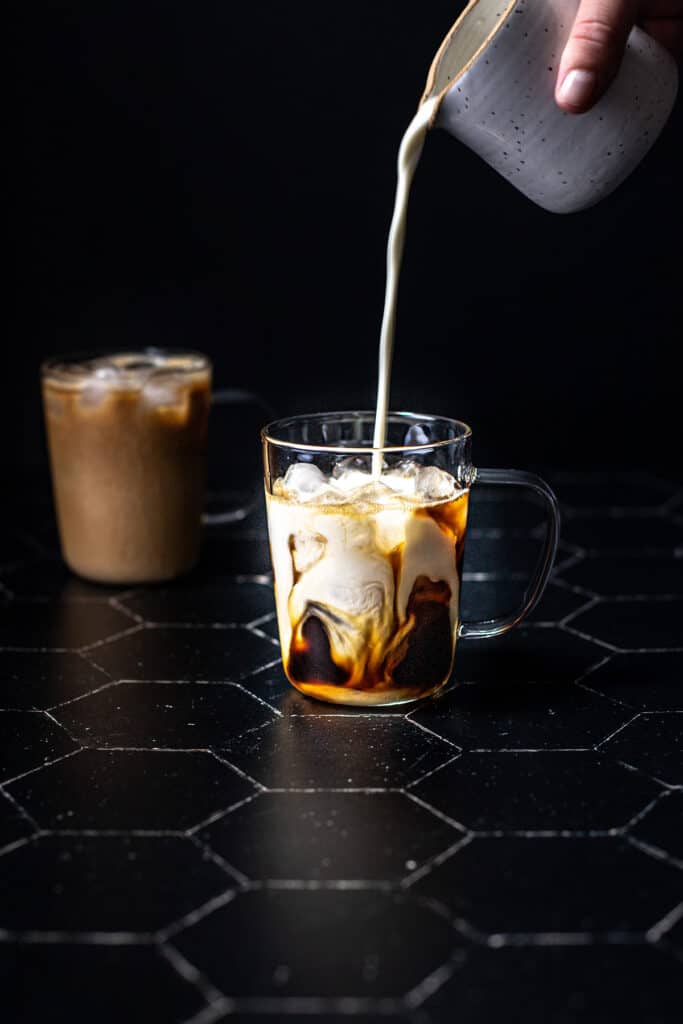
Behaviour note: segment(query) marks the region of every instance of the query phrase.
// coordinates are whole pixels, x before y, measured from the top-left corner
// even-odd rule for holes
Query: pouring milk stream
[[[422,103],[401,140],[398,158],[398,176],[394,206],[387,247],[385,296],[380,339],[377,400],[373,442],[372,475],[376,480],[382,475],[382,454],[380,450],[385,442],[387,417],[389,402],[391,368],[394,345],[398,283],[404,246],[408,200],[413,178],[420,159],[430,120],[439,100],[436,96]]]

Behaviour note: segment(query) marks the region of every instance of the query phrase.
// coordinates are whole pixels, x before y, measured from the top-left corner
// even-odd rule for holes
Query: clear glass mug
[[[205,487],[209,414],[213,405],[251,404],[267,415],[274,413],[258,395],[239,389],[212,390],[212,363],[205,354],[189,350],[148,348],[75,354],[50,358],[41,365],[43,408],[54,499],[63,558],[71,570],[83,578],[102,583],[143,583],[169,580],[189,572],[198,561],[203,526],[243,519],[251,504],[234,505],[212,514],[205,511]],[[260,498],[255,490],[253,504]]]
[[[355,411],[296,416],[270,423],[262,429],[267,516],[282,661],[288,680],[302,693],[329,702],[353,705],[394,705],[435,694],[450,678],[458,638],[499,636],[518,623],[534,608],[544,589],[556,554],[560,523],[557,499],[547,483],[532,473],[510,469],[475,469],[471,461],[471,429],[464,422],[442,417],[400,412],[389,414],[386,443],[381,450],[382,470],[372,451],[375,412]],[[543,501],[547,526],[539,558],[521,605],[508,614],[485,621],[461,622],[460,595],[470,487],[487,484],[516,486],[530,490]]]

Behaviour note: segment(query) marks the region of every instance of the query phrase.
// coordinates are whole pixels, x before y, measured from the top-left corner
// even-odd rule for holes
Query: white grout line
[[[657,942],[679,922],[683,917],[683,902],[681,902],[649,929],[646,934],[646,939],[650,942]]]
[[[166,960],[179,976],[189,983],[198,991],[208,1004],[207,1009],[225,999],[222,993],[191,963],[171,944],[167,943],[158,945],[158,952]]]
[[[30,944],[75,944],[113,946],[130,945],[152,945],[155,941],[154,934],[122,931],[101,932],[97,931],[34,930],[8,930],[0,929],[0,942]]]

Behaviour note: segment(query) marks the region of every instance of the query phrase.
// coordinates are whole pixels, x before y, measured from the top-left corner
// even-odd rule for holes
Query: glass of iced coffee
[[[516,470],[476,470],[471,463],[471,430],[466,424],[447,418],[406,413],[389,413],[385,447],[372,449],[376,413],[359,411],[298,416],[268,424],[262,431],[268,524],[280,642],[284,669],[290,682],[302,693],[330,702],[355,705],[393,705],[423,698],[438,691],[450,677],[458,637],[498,635],[515,625],[531,610],[543,592],[555,555],[559,533],[559,510],[552,489],[536,475]],[[469,494],[474,483],[511,484],[529,489],[542,499],[547,516],[546,536],[521,606],[505,616],[480,622],[462,623],[459,611]]]
[[[57,521],[64,560],[75,573],[89,580],[106,583],[135,583],[170,580],[187,572],[198,562],[203,522],[208,421],[212,398],[212,366],[206,355],[198,352],[154,348],[93,355],[73,355],[48,359],[41,367],[43,405]],[[250,396],[245,392],[225,392],[229,397]]]

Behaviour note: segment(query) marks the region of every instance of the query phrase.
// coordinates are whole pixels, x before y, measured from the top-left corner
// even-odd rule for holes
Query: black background
[[[282,413],[373,405],[387,235],[393,201],[397,147],[421,94],[432,55],[464,4],[459,0],[347,0],[343,5],[302,0],[244,5],[215,0],[119,0],[40,2],[12,5],[14,64],[8,203],[15,271],[2,416],[3,458],[11,473],[46,471],[37,371],[42,358],[63,351],[149,344],[192,346],[213,357],[217,384],[257,389]],[[563,217],[538,209],[462,145],[439,130],[430,133],[413,188],[400,293],[392,405],[464,418],[475,427],[475,463],[529,467],[671,470],[679,465],[680,377],[675,359],[680,342],[681,100],[662,135],[635,173],[597,208]],[[213,441],[228,451],[229,440],[217,422]]]

